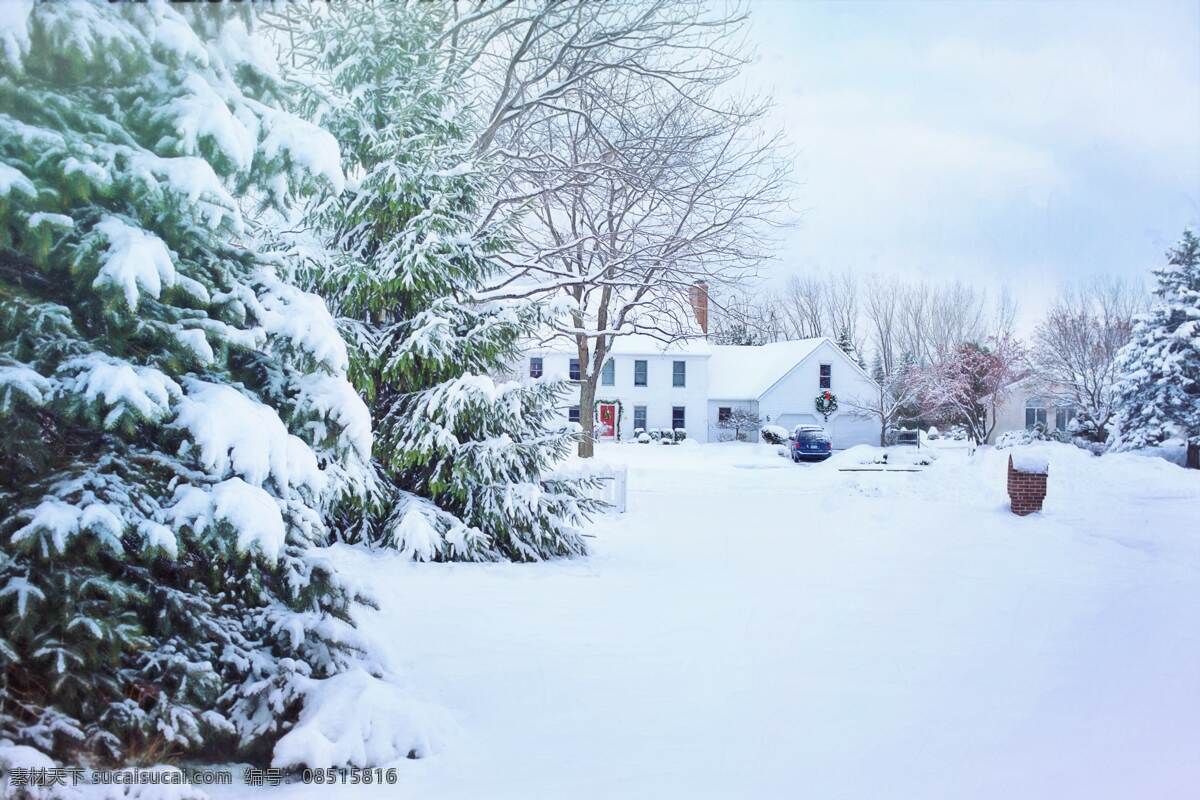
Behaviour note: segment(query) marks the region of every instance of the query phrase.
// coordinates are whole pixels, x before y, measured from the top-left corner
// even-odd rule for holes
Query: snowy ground
[[[337,555],[344,568],[372,584],[384,608],[361,616],[422,694],[450,709],[460,729],[440,755],[402,763],[399,787],[225,789],[213,797],[294,798],[356,797],[471,798],[1156,798],[1192,796],[1200,782],[1200,477],[1158,459],[1121,456],[1094,458],[1066,445],[1050,445],[1049,495],[1044,514],[1022,519],[1007,513],[1003,452],[946,451],[926,472],[844,473],[835,464],[794,465],[765,445],[618,445],[602,449],[601,458],[630,463],[630,512],[595,525],[595,555],[588,560],[537,565],[411,565],[392,557],[342,547]]]

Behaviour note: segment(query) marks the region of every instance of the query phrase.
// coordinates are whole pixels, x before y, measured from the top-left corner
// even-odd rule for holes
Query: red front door
[[[597,432],[597,437],[610,438],[615,435],[616,413],[614,404],[600,404],[599,409],[599,424]]]

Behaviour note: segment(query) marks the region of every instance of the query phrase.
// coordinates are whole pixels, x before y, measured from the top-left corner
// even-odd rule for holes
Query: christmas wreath
[[[601,404],[611,404],[615,406],[615,415],[614,438],[619,441],[620,439],[621,423],[623,415],[623,405],[619,399],[598,399],[594,401],[593,412],[593,418],[597,424],[600,422],[599,417],[600,408]]]
[[[824,418],[827,423],[830,415],[837,411],[838,407],[837,397],[832,392],[825,390],[818,395],[815,400],[815,408]]]

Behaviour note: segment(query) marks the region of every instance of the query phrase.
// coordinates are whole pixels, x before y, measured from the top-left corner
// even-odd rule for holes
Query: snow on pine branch
[[[157,299],[163,286],[172,286],[175,280],[176,272],[171,253],[161,239],[114,216],[106,215],[93,227],[108,240],[108,246],[101,260],[101,267],[93,283],[94,288],[102,290],[111,286],[120,290],[131,309],[137,309],[139,290]]]

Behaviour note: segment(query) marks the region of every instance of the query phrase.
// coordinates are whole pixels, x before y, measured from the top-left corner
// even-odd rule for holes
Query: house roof
[[[709,397],[721,399],[757,399],[792,369],[816,350],[827,338],[816,338],[778,342],[759,346],[727,346],[709,345],[712,355],[709,362]]]
[[[683,355],[708,356],[714,348],[702,337],[679,339],[670,342],[645,334],[629,334],[614,337],[610,355]],[[575,354],[576,350],[575,343],[561,336],[543,344],[534,345],[528,348],[529,352],[554,352]]]

